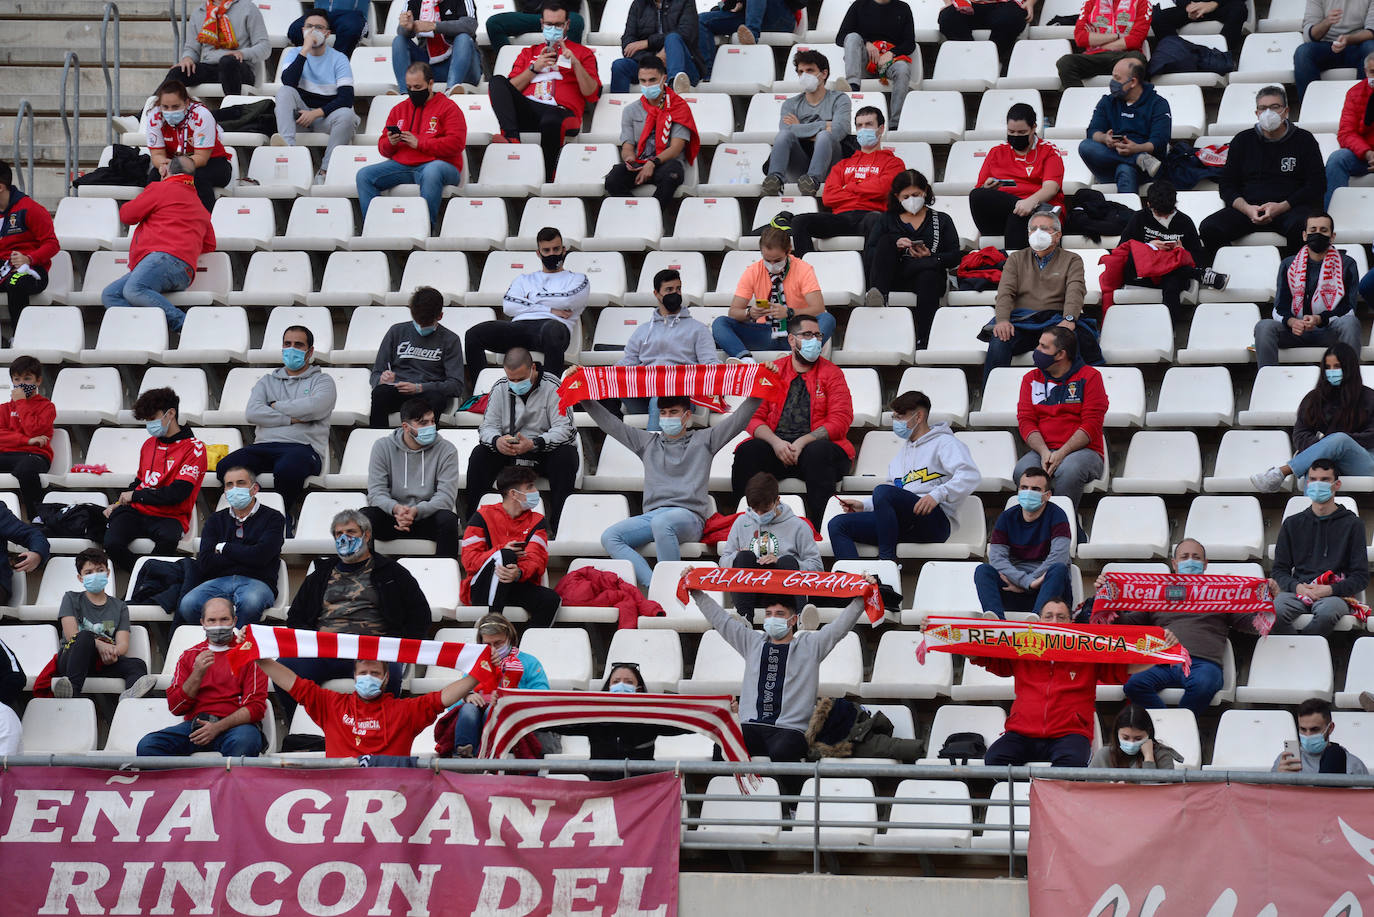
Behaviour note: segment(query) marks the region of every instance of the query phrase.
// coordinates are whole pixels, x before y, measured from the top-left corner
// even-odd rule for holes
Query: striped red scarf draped
[[[1134,10],[1135,0],[1097,0],[1087,19],[1096,32],[1116,32],[1123,35],[1131,30],[1134,20]]]
[[[636,155],[641,159],[649,159],[653,154],[646,153],[646,144],[650,137],[654,139],[654,154],[662,154],[667,150],[671,140],[671,131],[674,124],[686,127],[691,133],[685,152],[686,161],[690,164],[695,162],[700,146],[699,134],[689,106],[683,98],[665,87],[663,91],[664,104],[660,106],[641,98],[640,103],[646,114],[645,124],[636,148]]]
[[[426,51],[431,65],[446,61],[452,52],[452,45],[448,38],[437,31],[425,38]],[[419,20],[438,23],[440,19],[438,0],[421,0]]]
[[[932,650],[969,656],[1053,662],[1083,662],[1103,664],[1182,664],[1185,675],[1190,671],[1191,657],[1180,644],[1165,648],[1164,630],[1158,627],[1116,626],[1087,627],[1037,622],[1027,623],[979,618],[930,616],[922,640],[915,650],[917,661],[924,665],[927,652]]]
[[[1327,250],[1322,259],[1320,276],[1313,297],[1313,314],[1329,313],[1337,308],[1344,296],[1343,261],[1341,251],[1333,246]],[[1302,317],[1306,298],[1306,286],[1309,263],[1309,250],[1305,244],[1292,259],[1286,276],[1291,296],[1291,309],[1294,317]]]
[[[761,364],[716,364],[712,365],[669,365],[622,367],[582,367],[565,377],[559,389],[559,409],[562,413],[583,400],[685,396],[696,400],[702,396],[733,396],[756,397],[769,401],[782,400],[786,393],[776,373],[768,366]],[[717,399],[697,402],[719,413],[724,410]]]
[[[861,574],[843,572],[771,570],[767,569],[710,567],[689,569],[682,575],[677,588],[677,599],[686,604],[689,589],[711,591],[812,596],[863,597],[866,615],[874,625],[884,619],[884,604],[877,584]]]

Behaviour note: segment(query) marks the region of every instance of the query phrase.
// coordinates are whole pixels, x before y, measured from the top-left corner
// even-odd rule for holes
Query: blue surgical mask
[[[162,114],[163,121],[169,125],[175,127],[181,124],[187,113],[186,109],[163,111]]]
[[[821,355],[823,344],[821,340],[813,338],[802,341],[799,350],[803,359],[810,362],[816,361]]]
[[[1205,569],[1205,561],[1194,558],[1188,558],[1178,562],[1177,567],[1177,573],[1185,575],[1199,575],[1204,573]]]
[[[224,493],[225,499],[229,506],[235,510],[242,510],[248,507],[253,499],[251,488],[245,487],[230,487],[225,489]]]
[[[641,85],[640,90],[643,97],[650,101],[656,101],[661,95],[663,91],[663,84],[652,84],[650,85]]]
[[[538,490],[524,493],[524,504],[526,509],[531,511],[536,509],[540,506],[541,500],[541,496]]]
[[[556,26],[544,25],[542,28],[542,35],[546,44],[553,44],[562,41],[564,37],[564,31],[562,27]]]
[[[1139,753],[1143,743],[1139,741],[1129,741],[1118,738],[1118,746],[1122,753],[1129,756],[1133,756]]]
[[[870,128],[861,128],[856,133],[856,138],[861,148],[867,148],[875,146],[878,142],[878,135],[876,129]]]
[[[1324,369],[1325,379],[1333,386],[1338,386],[1342,383],[1343,377],[1343,370],[1339,368],[1335,369]]]
[[[892,430],[895,436],[902,440],[907,440],[911,433],[911,428],[906,421],[899,418],[894,418]]]
[[[507,381],[512,393],[518,396],[524,396],[530,392],[533,382],[531,377],[526,379],[517,381]]]
[[[1323,753],[1327,746],[1328,742],[1324,734],[1317,734],[1315,735],[1303,735],[1299,737],[1300,745],[1302,751],[1308,754],[1318,755]]]
[[[365,543],[361,537],[342,533],[335,536],[336,551],[340,558],[346,561],[350,558],[360,553],[365,548]]]
[[[763,630],[768,637],[775,640],[779,640],[785,638],[791,630],[786,618],[774,617],[766,617],[763,623]]]
[[[107,572],[93,572],[83,575],[82,580],[83,587],[87,592],[94,593],[102,593],[107,587],[109,578]]]
[[[297,371],[303,368],[306,363],[306,352],[295,348],[283,348],[282,353],[283,364],[288,371]]]
[[[748,510],[748,517],[760,526],[770,524],[776,520],[778,513],[777,509],[773,509],[763,513],[759,513],[753,510]]]
[[[382,678],[369,674],[355,676],[355,693],[364,700],[374,700],[380,696],[383,686]]]
[[[166,427],[161,417],[145,422],[145,429],[149,436],[154,437],[162,437],[166,432]]]
[[[437,328],[437,325],[427,327],[421,326],[418,322],[412,321],[412,325],[417,333],[422,336],[428,336],[434,333]]]
[[[609,686],[609,693],[623,694],[636,693],[637,689],[635,685],[627,682],[618,682]]]
[[[660,431],[667,436],[676,436],[682,433],[684,428],[684,423],[682,419],[678,417],[661,417],[659,421]]]
[[[415,438],[418,443],[423,446],[431,445],[435,440],[437,436],[437,425],[429,425],[416,428],[415,434]]]
[[[1033,513],[1039,510],[1042,506],[1044,502],[1044,496],[1042,492],[1026,489],[1022,489],[1017,491],[1017,502],[1024,511]]]
[[[1310,481],[1306,484],[1305,493],[1306,497],[1315,503],[1323,504],[1331,500],[1333,495],[1333,488],[1331,482],[1325,481]]]

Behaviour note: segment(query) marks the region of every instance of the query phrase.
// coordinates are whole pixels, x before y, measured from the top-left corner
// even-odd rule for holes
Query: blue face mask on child
[[[108,583],[108,574],[105,572],[94,572],[83,575],[82,579],[83,587],[87,592],[94,593],[100,593],[105,591]]]
[[[428,336],[434,333],[437,328],[437,325],[427,327],[421,326],[418,322],[412,321],[413,327],[418,334],[422,336]]]

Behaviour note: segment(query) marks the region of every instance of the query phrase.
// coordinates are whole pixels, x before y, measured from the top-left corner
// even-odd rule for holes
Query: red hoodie
[[[839,446],[852,461],[855,457],[855,449],[848,440],[848,432],[854,418],[852,397],[843,373],[835,364],[821,357],[807,375],[807,383],[810,390],[811,430],[824,426],[832,442]],[[746,428],[751,437],[760,425],[776,430],[786,399],[777,401],[763,401]],[[779,374],[783,389],[788,390],[798,375],[791,356],[785,356],[769,365]]]
[[[480,506],[466,527],[461,545],[461,567],[468,574],[460,583],[460,600],[466,605],[472,604],[471,582],[489,557],[512,541],[528,542],[524,555],[518,562],[522,581],[538,582],[546,570],[548,559],[547,529],[542,515],[531,510],[511,518],[501,502]]]
[[[1363,159],[1369,150],[1374,147],[1374,124],[1365,124],[1365,117],[1370,96],[1374,91],[1366,79],[1359,79],[1346,94],[1338,126],[1337,137],[1339,145],[1355,154],[1358,158]]]
[[[138,472],[131,505],[136,510],[150,516],[176,519],[185,533],[189,528],[190,517],[208,464],[204,444],[194,436],[189,427],[184,427],[171,439],[148,437],[141,449]],[[170,504],[145,502],[139,497],[148,491],[166,486],[179,481],[191,483],[191,493],[186,499]]]
[[[580,60],[584,68],[597,82],[597,88],[585,97],[581,92],[573,68],[560,58],[560,65],[554,78],[540,79],[545,75],[539,74],[522,90],[525,96],[535,99],[546,96],[550,92],[555,103],[570,111],[571,115],[563,122],[564,131],[576,131],[581,129],[585,109],[588,103],[597,100],[601,87],[594,53],[584,46],[570,41],[563,41],[563,45],[567,52]],[[542,41],[521,50],[508,76],[512,77],[528,69],[533,61],[546,47]]]
[[[190,175],[172,175],[160,181],[149,184],[140,194],[119,208],[121,222],[130,226],[137,224],[130,243],[128,266],[131,271],[146,256],[155,252],[164,252],[180,259],[190,267],[193,276],[200,255],[215,250],[216,240],[209,213],[202,204]]]
[[[466,122],[461,110],[448,96],[432,92],[429,100],[417,111],[408,96],[394,107],[387,118],[387,125],[413,134],[417,138],[418,148],[412,148],[405,144],[392,142],[387,131],[383,130],[378,142],[378,148],[382,155],[404,165],[417,166],[436,160],[446,161],[462,171],[462,158],[466,140]]]
[[[52,219],[46,208],[11,186],[9,207],[0,212],[0,261],[8,261],[11,254],[16,251],[29,257],[34,266],[46,273],[50,269],[51,260],[59,251],[59,242],[56,236]]]
[[[857,211],[872,211],[881,212],[885,210],[893,179],[907,167],[891,149],[880,148],[870,153],[859,151],[838,161],[831,169],[825,180],[822,203],[834,213]]]
[[[51,463],[53,457],[51,439],[54,433],[55,407],[51,401],[40,394],[36,393],[28,398],[11,400],[0,406],[0,453],[20,452],[41,455]],[[44,445],[33,444],[28,441],[35,436],[46,436],[50,441]]]
[[[1074,43],[1083,53],[1091,55],[1106,52],[1104,47],[1090,48],[1088,36],[1088,23],[1093,20],[1099,32],[1108,31],[1117,33],[1123,40],[1127,50],[1139,51],[1144,43],[1150,28],[1151,10],[1149,0],[1086,0],[1075,26]]]
[[[1076,734],[1092,739],[1094,735],[1096,688],[1098,684],[1123,684],[1130,675],[1125,664],[1110,665],[1078,662],[1049,662],[1025,659],[1015,660],[969,657],[968,661],[985,668],[996,675],[1014,677],[1014,699],[1011,712],[1005,723],[1005,731],[1033,738],[1047,739]]]
[[[1032,433],[1038,431],[1052,450],[1064,445],[1077,430],[1083,429],[1091,439],[1088,447],[1105,457],[1103,427],[1109,403],[1100,371],[1079,362],[1064,380],[1054,381],[1038,368],[1028,371],[1023,378],[1017,412],[1019,432],[1024,441]]]

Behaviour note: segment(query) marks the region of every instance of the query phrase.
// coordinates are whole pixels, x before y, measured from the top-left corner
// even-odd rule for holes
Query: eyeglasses
[[[1272,111],[1278,113],[1283,111],[1287,106],[1282,103],[1276,103],[1269,105],[1257,106],[1256,112]]]
[[[819,332],[794,332],[794,336],[802,340],[823,340],[823,335]]]

